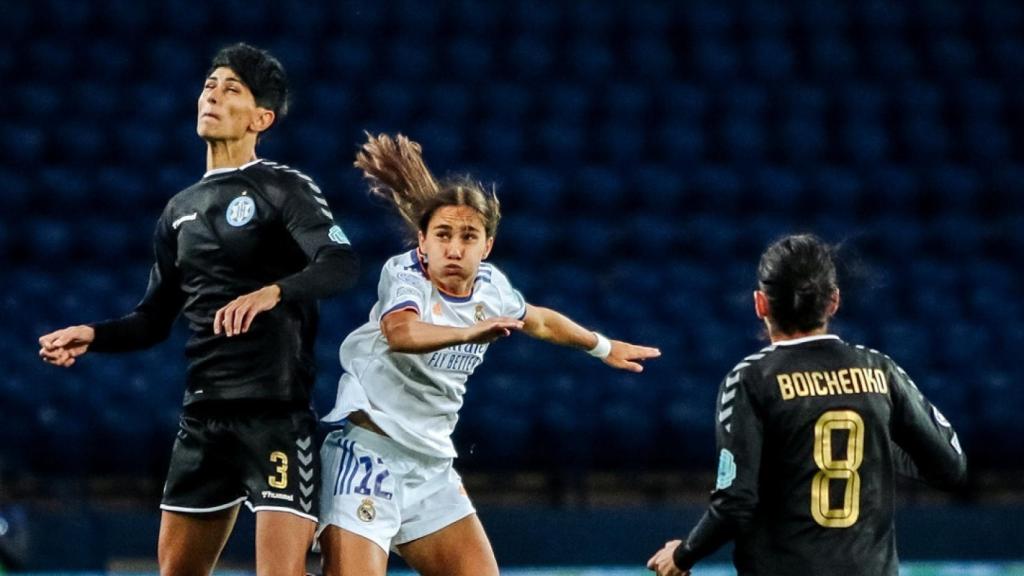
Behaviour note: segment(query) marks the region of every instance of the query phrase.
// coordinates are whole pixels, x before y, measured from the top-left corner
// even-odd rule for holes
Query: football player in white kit
[[[528,304],[498,268],[482,262],[490,252],[500,214],[497,196],[471,180],[436,182],[422,161],[420,145],[400,135],[369,137],[355,163],[373,183],[372,192],[394,204],[416,239],[417,247],[386,261],[368,322],[351,333],[341,345],[340,356],[345,373],[340,379],[335,408],[323,419],[329,423],[348,419],[343,429],[329,433],[322,447],[323,473],[319,538],[323,553],[324,573],[329,576],[384,576],[389,550],[396,550],[420,575],[485,576],[499,574],[495,556],[452,462],[457,455],[450,436],[457,421],[468,377],[481,362],[490,343],[519,330],[539,339],[588,351],[613,367],[640,373],[641,361],[661,355],[657,349],[611,340],[584,328],[558,312]]]

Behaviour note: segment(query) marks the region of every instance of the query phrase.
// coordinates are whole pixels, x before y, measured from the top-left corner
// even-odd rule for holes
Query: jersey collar
[[[238,171],[243,170],[249,167],[258,163],[262,162],[262,159],[257,159],[243,165],[239,167],[219,168],[210,170],[204,173],[203,178],[206,178],[215,175],[234,171]]]
[[[829,334],[825,334],[823,335],[809,336],[795,339],[782,341],[773,343],[774,346],[790,346],[802,344],[808,342],[823,340],[841,340],[837,335]]]

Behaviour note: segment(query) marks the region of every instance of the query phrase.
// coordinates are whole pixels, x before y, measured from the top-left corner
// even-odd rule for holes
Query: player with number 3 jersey
[[[898,566],[893,522],[895,474],[900,473],[949,488],[964,481],[967,463],[955,432],[939,410],[927,401],[908,375],[887,355],[845,342],[827,332],[827,323],[840,305],[831,249],[812,236],[788,236],[770,246],[762,256],[758,271],[759,288],[754,295],[756,315],[766,322],[771,345],[743,359],[724,379],[717,399],[716,430],[719,457],[717,481],[709,508],[685,541],[673,540],[649,560],[648,567],[660,576],[679,576],[728,541],[735,540],[734,563],[739,575],[897,576]]]

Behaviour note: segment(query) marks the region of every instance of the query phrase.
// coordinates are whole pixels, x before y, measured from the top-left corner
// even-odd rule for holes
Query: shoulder
[[[748,355],[735,366],[730,371],[721,383],[718,402],[718,421],[726,432],[731,432],[734,401],[740,388],[746,389],[745,382],[759,372],[758,368],[771,354],[777,350],[777,346],[770,345],[753,354]]]
[[[477,275],[477,281],[482,284],[491,284],[503,289],[511,286],[509,279],[498,267],[491,263],[487,262],[481,262]]]
[[[311,177],[300,171],[289,166],[268,160],[261,160],[245,168],[244,174],[264,191],[275,203],[295,194],[303,194],[317,198],[323,198],[323,193]]]
[[[920,394],[920,391],[916,384],[906,371],[888,355],[875,349],[860,345],[849,345],[851,349],[864,356],[870,365],[875,367],[879,367],[886,371],[891,375],[895,375]]]

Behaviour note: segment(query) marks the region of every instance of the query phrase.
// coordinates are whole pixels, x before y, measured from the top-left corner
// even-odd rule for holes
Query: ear
[[[841,300],[840,293],[838,287],[833,293],[831,297],[827,312],[828,317],[834,316],[837,312],[839,308]]]
[[[250,123],[250,130],[258,134],[263,132],[270,128],[276,118],[275,113],[269,109],[260,107],[256,107],[253,117]]]
[[[424,245],[425,245],[426,236],[423,231],[417,231],[418,243],[418,249],[421,254],[425,253]]]
[[[758,318],[764,320],[770,315],[770,305],[766,294],[763,291],[757,290],[753,292],[753,297],[755,312]]]
[[[494,240],[493,236],[486,239],[486,245],[484,253],[482,259],[486,259],[489,255],[493,248]]]

